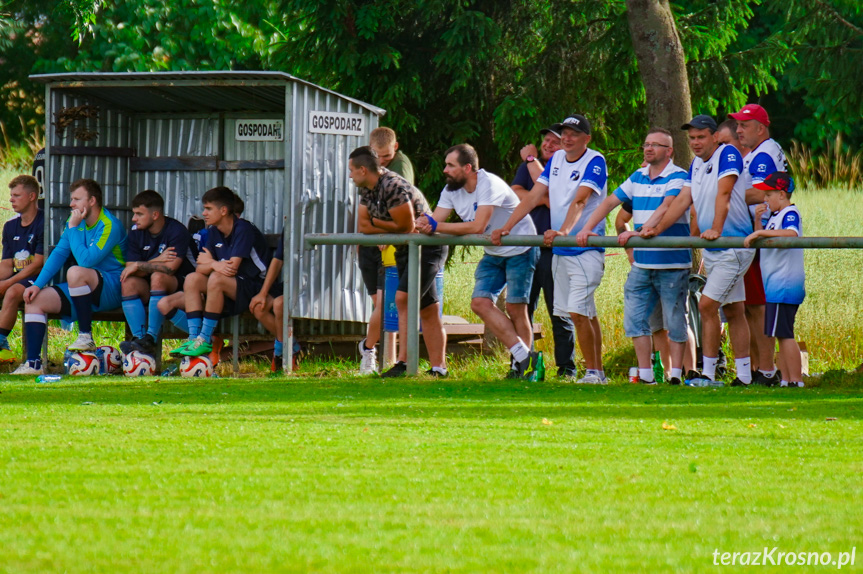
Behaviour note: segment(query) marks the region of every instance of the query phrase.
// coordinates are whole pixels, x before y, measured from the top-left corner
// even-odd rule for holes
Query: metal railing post
[[[419,357],[419,345],[420,277],[420,262],[421,248],[416,242],[408,242],[408,300],[406,345],[407,343],[407,375],[414,375],[418,373]]]

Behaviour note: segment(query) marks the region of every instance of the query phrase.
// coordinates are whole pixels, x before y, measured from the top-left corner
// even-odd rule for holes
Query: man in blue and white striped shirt
[[[649,319],[657,304],[661,304],[663,319],[669,334],[671,362],[670,382],[677,385],[681,383],[683,356],[688,335],[685,314],[689,271],[691,267],[691,254],[689,249],[635,248],[633,265],[624,288],[624,327],[626,335],[632,338],[638,360],[640,381],[644,384],[656,384],[651,366],[651,331]],[[671,132],[661,128],[654,128],[647,134],[642,147],[644,151],[644,166],[636,171],[615,190],[593,213],[577,237],[577,242],[585,247],[589,237],[597,234],[591,230],[616,207],[625,202],[631,202],[635,231],[629,231],[619,235],[619,243],[623,245],[644,226],[656,225],[681,190],[688,172],[672,163],[673,143]],[[680,216],[662,235],[684,237],[690,234],[688,211]]]

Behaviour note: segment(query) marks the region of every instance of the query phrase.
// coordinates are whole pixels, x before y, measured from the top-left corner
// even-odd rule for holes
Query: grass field
[[[752,552],[775,547],[781,552],[849,552],[863,540],[860,512],[863,437],[861,383],[845,376],[827,389],[732,389],[644,388],[628,385],[582,388],[552,383],[516,385],[466,379],[447,381],[421,379],[393,384],[368,379],[218,380],[209,381],[93,379],[49,385],[19,382],[0,383],[3,442],[0,459],[0,571],[9,572],[701,572],[713,569],[713,552]],[[758,570],[788,572],[787,565]]]

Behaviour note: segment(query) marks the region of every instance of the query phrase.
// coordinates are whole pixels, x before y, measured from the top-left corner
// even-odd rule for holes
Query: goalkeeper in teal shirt
[[[34,284],[24,291],[24,328],[27,344],[27,360],[11,373],[25,376],[44,373],[41,357],[41,350],[47,327],[47,314],[58,313],[65,319],[78,322],[79,335],[76,341],[67,348],[71,351],[96,351],[96,346],[92,336],[92,316],[94,312],[115,309],[121,306],[120,276],[125,266],[127,235],[124,225],[102,206],[103,196],[101,188],[95,180],[81,178],[70,186],[71,196],[70,200],[71,214],[58,244],[51,252]],[[45,289],[48,283],[62,268],[71,255],[76,263],[69,268],[64,282]]]

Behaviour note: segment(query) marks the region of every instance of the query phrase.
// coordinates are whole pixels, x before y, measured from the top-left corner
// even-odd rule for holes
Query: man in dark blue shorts
[[[186,276],[195,270],[197,251],[190,232],[182,223],[164,215],[164,199],[157,191],[145,190],[132,199],[133,227],[129,234],[128,250],[125,268],[121,275],[122,307],[134,339],[120,344],[120,350],[125,354],[136,350],[152,356],[157,352],[156,344],[164,319],[158,308],[158,302],[164,297],[175,292],[181,287]]]
[[[0,362],[13,362],[17,359],[10,349],[7,338],[17,321],[18,309],[23,300],[23,294],[41,270],[44,260],[44,213],[38,206],[39,184],[35,177],[21,174],[9,183],[10,192],[9,201],[13,209],[18,215],[4,224],[2,237],[3,247],[0,265],[0,297],[2,297],[2,309],[0,309]]]
[[[260,292],[270,259],[270,253],[265,238],[258,228],[248,221],[238,217],[235,213],[239,198],[228,187],[220,186],[207,191],[202,198],[203,206],[203,217],[208,226],[207,245],[198,257],[196,271],[188,275],[184,284],[184,307],[189,329],[189,340],[173,351],[171,355],[199,356],[213,352],[213,346],[210,342],[220,317],[237,315],[248,309],[252,298]]]

